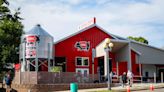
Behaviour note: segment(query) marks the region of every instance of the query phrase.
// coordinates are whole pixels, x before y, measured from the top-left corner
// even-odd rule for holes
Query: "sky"
[[[42,28],[44,29],[54,37],[54,41],[57,41],[66,37],[79,31],[78,26],[91,19],[96,16],[97,24],[98,25],[110,33],[120,36],[125,38],[129,36],[134,36],[138,37],[141,36],[147,39],[148,40],[150,45],[161,48],[162,47],[164,47],[164,0],[8,0],[10,3],[10,7],[11,8],[13,13],[18,7],[21,7],[21,15],[19,15],[23,18],[22,22],[24,26],[24,31],[26,32],[33,28],[36,24],[41,24]]]

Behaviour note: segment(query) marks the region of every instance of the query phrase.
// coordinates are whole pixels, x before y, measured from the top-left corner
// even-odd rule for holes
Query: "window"
[[[76,73],[82,74],[85,78],[86,77],[89,75],[89,69],[87,68],[76,68]]]
[[[77,61],[77,65],[82,65],[82,58],[77,58],[76,61]]]
[[[89,58],[87,57],[76,57],[76,65],[79,66],[89,66]]]

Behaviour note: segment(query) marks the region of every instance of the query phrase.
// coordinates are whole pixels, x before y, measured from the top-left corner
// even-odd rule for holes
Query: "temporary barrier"
[[[150,84],[150,91],[154,91],[154,87],[153,84]]]
[[[130,86],[127,86],[127,92],[130,92]]]

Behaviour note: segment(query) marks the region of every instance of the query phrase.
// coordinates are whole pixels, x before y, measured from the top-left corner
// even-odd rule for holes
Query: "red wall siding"
[[[131,62],[132,66],[132,71],[134,75],[139,75],[139,64],[136,64],[136,53],[135,52],[131,50],[131,60],[132,64]]]
[[[66,57],[67,67],[67,72],[75,72],[75,67],[76,69],[75,62],[75,57],[79,56],[82,57],[89,57],[89,71],[91,75],[92,71],[92,48],[94,48],[107,37],[111,38],[113,38],[96,27],[92,27],[94,28],[91,28],[83,32],[69,38],[63,41],[58,43],[55,46],[54,44],[55,49],[55,53],[54,53],[56,57],[61,56]],[[84,51],[77,51],[77,50],[74,45],[78,41],[90,41],[90,50],[88,52]]]
[[[119,75],[122,75],[124,71],[125,72],[127,73],[127,62],[120,62],[118,63]]]
[[[109,57],[112,58],[112,72],[116,73],[117,72],[116,65],[115,54],[113,53],[109,53]]]

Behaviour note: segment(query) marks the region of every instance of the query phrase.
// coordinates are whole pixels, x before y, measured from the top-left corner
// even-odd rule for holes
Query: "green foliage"
[[[23,33],[23,26],[21,22],[21,19],[23,19],[19,17],[20,11],[19,13],[20,8],[17,9],[14,14],[11,13],[9,7],[8,9],[9,5],[9,4],[7,0],[0,0],[0,66],[4,65],[6,63],[15,63],[19,62],[19,55],[17,53],[18,50],[15,48],[18,48],[20,43],[20,38]]]
[[[52,72],[61,72],[62,71],[62,67],[58,66],[56,66],[52,68],[51,71]]]
[[[133,40],[143,43],[148,44],[148,40],[144,39],[146,38],[140,37],[134,37],[130,36],[127,38]]]

